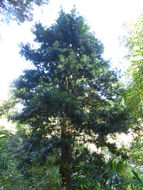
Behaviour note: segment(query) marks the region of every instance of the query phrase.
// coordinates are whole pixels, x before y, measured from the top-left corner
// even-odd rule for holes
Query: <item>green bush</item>
[[[41,190],[48,190],[46,189],[53,190],[58,190],[58,189],[62,190],[61,185],[61,178],[59,173],[59,169],[55,164],[55,157],[53,156],[48,157],[44,163],[45,164],[41,164],[36,160],[34,163],[34,157],[33,160],[30,164],[24,164],[23,167],[19,167],[19,163],[21,163],[22,156],[23,158],[28,157],[29,152],[27,150],[27,155],[25,149],[23,149],[27,147],[23,145],[25,144],[29,137],[27,136],[30,134],[26,134],[26,130],[24,129],[20,129],[14,134],[9,133],[8,131],[1,127],[0,132],[0,137],[1,135],[0,142],[0,189],[7,190]]]

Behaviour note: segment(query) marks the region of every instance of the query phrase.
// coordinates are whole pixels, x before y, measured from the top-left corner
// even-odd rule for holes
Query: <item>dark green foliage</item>
[[[105,162],[104,158],[102,154],[100,155],[94,152],[92,153],[86,148],[84,146],[82,147],[75,147],[76,150],[74,156],[72,166],[72,173],[73,171],[72,178],[72,189],[74,190],[78,189],[80,190],[84,189],[85,190],[92,189],[96,189],[97,187],[98,182],[99,182],[103,172],[105,171]]]
[[[41,129],[39,122],[42,126],[50,124],[51,125],[50,117],[66,117],[73,123],[77,130],[85,130],[89,131],[92,130],[98,133],[99,131],[103,130],[103,133],[109,134],[108,133],[122,130],[122,122],[118,122],[119,118],[124,118],[124,107],[121,101],[121,88],[114,72],[109,70],[109,63],[102,58],[103,49],[103,45],[95,38],[93,34],[88,31],[88,27],[84,22],[83,18],[75,15],[74,11],[70,14],[65,14],[62,10],[56,24],[47,29],[41,26],[41,24],[37,24],[34,31],[36,38],[35,40],[40,44],[40,48],[36,49],[31,49],[29,45],[24,46],[20,52],[26,57],[26,59],[31,60],[35,68],[30,70],[26,70],[22,76],[15,82],[15,95],[18,101],[24,105],[22,112],[15,117],[27,123],[32,122],[37,119],[38,121],[39,129]]]
[[[90,179],[89,181],[94,180],[94,176],[90,176],[91,163],[97,161],[98,155],[87,152],[87,154],[81,153],[85,156],[83,159],[87,158],[89,164],[84,167],[76,173],[76,169],[82,158],[80,156],[78,162],[74,156],[76,144],[81,144],[93,142],[98,147],[109,147],[109,150],[113,149],[107,141],[107,135],[114,133],[126,131],[128,129],[127,120],[128,115],[122,100],[122,96],[123,90],[117,79],[116,74],[110,70],[109,62],[102,59],[103,47],[101,42],[95,38],[94,34],[90,32],[88,27],[81,16],[76,15],[75,10],[72,10],[71,14],[67,14],[61,11],[56,23],[48,28],[44,28],[40,23],[36,25],[33,31],[35,35],[35,41],[39,44],[39,48],[34,49],[28,44],[22,46],[21,54],[33,64],[33,68],[25,70],[23,74],[15,81],[13,91],[15,101],[21,103],[23,107],[22,111],[14,114],[13,119],[24,123],[30,125],[32,133],[24,144],[24,155],[28,154],[28,158],[23,156],[23,162],[33,163],[33,158],[31,154],[35,154],[34,158],[39,158],[43,164],[50,153],[56,150],[58,158],[57,162],[60,166],[60,171],[63,185],[68,190],[71,188],[72,180],[72,176],[78,176],[82,171],[84,175],[87,168],[87,175]],[[102,168],[102,161],[99,167]],[[97,164],[95,170],[97,169]]]

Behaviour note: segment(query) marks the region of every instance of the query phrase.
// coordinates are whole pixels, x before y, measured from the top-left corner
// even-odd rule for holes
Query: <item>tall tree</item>
[[[5,14],[6,16],[7,17],[11,19],[17,20],[19,22],[24,22],[26,20],[31,20],[33,15],[32,16],[32,11],[34,4],[38,5],[39,6],[43,4],[49,3],[48,2],[48,0],[1,0],[0,3],[0,8],[1,14]]]
[[[34,33],[36,37],[35,40],[39,45],[39,47],[35,49],[28,44],[22,47],[21,53],[26,59],[31,61],[33,67],[26,70],[24,72],[15,82],[13,91],[15,95],[16,102],[20,102],[23,106],[22,111],[15,114],[15,119],[19,120],[30,125],[34,132],[39,134],[40,138],[47,137],[51,139],[49,146],[59,149],[60,155],[59,164],[60,162],[60,169],[63,185],[67,190],[71,189],[71,181],[73,154],[76,142],[94,142],[98,147],[107,146],[113,151],[113,147],[107,142],[107,135],[113,133],[120,132],[126,129],[125,124],[126,116],[122,102],[121,91],[122,90],[117,80],[117,77],[114,72],[110,70],[109,62],[102,59],[103,45],[90,31],[88,27],[85,23],[83,17],[77,15],[75,10],[72,10],[71,14],[67,14],[61,11],[55,24],[48,28],[43,27],[40,23],[35,26]]]

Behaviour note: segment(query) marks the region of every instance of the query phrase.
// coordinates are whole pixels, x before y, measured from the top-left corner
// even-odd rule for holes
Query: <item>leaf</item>
[[[133,169],[132,171],[137,180],[141,183],[142,183],[142,181],[138,175]]]

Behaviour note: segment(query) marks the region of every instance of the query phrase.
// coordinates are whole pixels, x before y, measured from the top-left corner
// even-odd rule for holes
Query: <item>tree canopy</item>
[[[13,118],[14,119],[29,125],[33,132],[34,146],[39,146],[40,141],[34,139],[50,138],[45,148],[46,156],[56,149],[57,162],[60,166],[60,171],[63,186],[65,186],[67,190],[71,189],[71,180],[75,178],[77,170],[75,163],[79,162],[81,157],[76,148],[77,144],[93,143],[98,147],[107,147],[112,152],[118,155],[116,147],[108,142],[108,135],[128,130],[126,123],[128,115],[122,99],[122,95],[123,91],[122,87],[118,81],[116,73],[110,69],[110,65],[109,61],[104,60],[102,56],[103,52],[103,45],[95,36],[95,34],[90,32],[89,28],[82,17],[76,14],[75,9],[68,15],[62,10],[55,24],[47,28],[38,23],[33,31],[35,35],[35,41],[40,45],[37,49],[28,44],[22,46],[21,53],[26,59],[31,61],[33,67],[28,69],[15,81],[13,91],[16,103],[18,102],[23,105],[23,109],[15,114]],[[98,156],[93,155],[93,158],[89,161],[97,160]],[[85,151],[85,159],[87,160],[87,151]],[[84,176],[87,176],[85,170]]]
[[[3,14],[9,19],[13,19],[18,21],[19,22],[24,22],[26,20],[31,20],[33,15],[32,12],[34,4],[38,5],[39,6],[43,4],[49,3],[48,2],[48,0],[24,0],[26,1],[22,0],[1,0],[0,3],[0,8],[1,14]]]
[[[127,29],[128,33],[126,37],[125,43],[129,50],[127,57],[129,61],[130,65],[129,69],[128,70],[128,75],[130,78],[130,80],[127,89],[126,99],[126,103],[130,113],[132,113],[133,117],[137,120],[138,118],[142,118],[143,114],[143,79],[142,81],[143,75],[143,63],[142,65],[143,57],[143,43],[142,45],[143,33],[142,29],[143,25],[143,18],[141,15],[134,24],[127,25]]]

